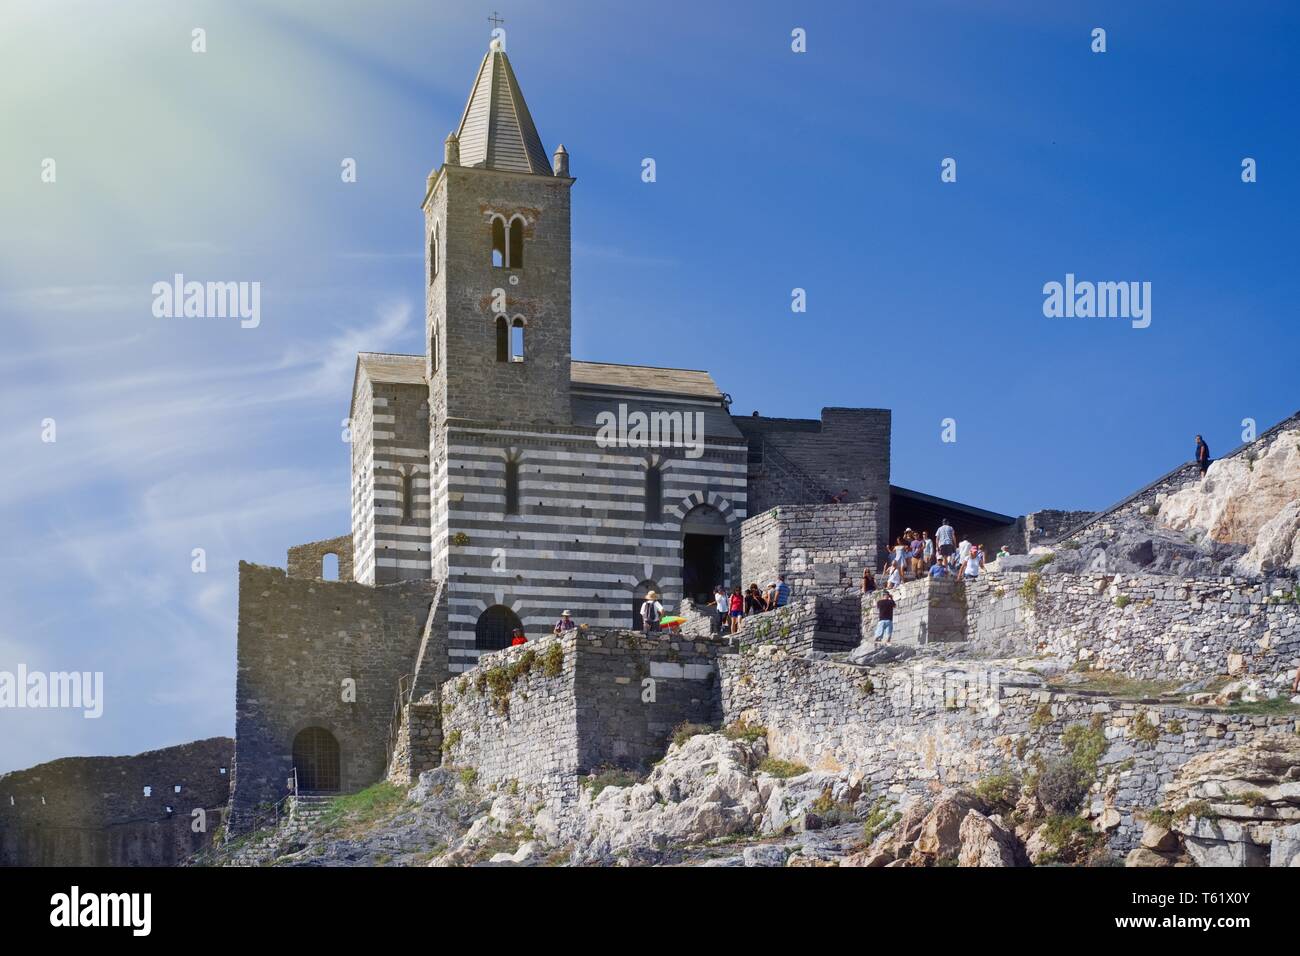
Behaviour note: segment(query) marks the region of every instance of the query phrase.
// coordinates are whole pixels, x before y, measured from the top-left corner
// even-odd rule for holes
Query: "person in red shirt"
[[[729,609],[730,633],[736,634],[739,630],[744,611],[744,599],[740,587],[735,586],[729,599]]]
[[[514,628],[512,635],[511,646],[516,646],[524,644],[527,642],[524,632],[522,628]]]

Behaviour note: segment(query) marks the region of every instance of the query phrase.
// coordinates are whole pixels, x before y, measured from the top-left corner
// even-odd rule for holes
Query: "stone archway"
[[[321,727],[313,726],[300,731],[294,738],[292,750],[294,767],[296,771],[299,792],[338,792],[341,787],[341,771],[339,745],[337,740],[331,732]]]
[[[505,605],[499,604],[485,609],[477,620],[475,627],[475,647],[481,653],[493,651],[511,646],[512,633],[514,629],[523,627],[521,620],[513,610]]]
[[[729,527],[726,516],[711,504],[697,504],[682,517],[681,527],[682,581],[683,595],[699,603],[707,603],[711,600],[714,587],[727,582],[726,549]]]

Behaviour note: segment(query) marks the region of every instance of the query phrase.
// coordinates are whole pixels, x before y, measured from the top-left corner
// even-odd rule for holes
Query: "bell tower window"
[[[524,346],[525,330],[526,324],[521,317],[515,316],[510,331],[510,361],[522,363],[525,357]]]
[[[439,222],[435,220],[430,234],[429,249],[429,280],[431,284],[438,274],[439,268],[439,255],[440,251],[439,232]]]
[[[510,360],[510,334],[509,323],[505,316],[499,315],[495,321],[496,337],[496,361],[501,362],[506,362]]]
[[[522,218],[515,217],[509,224],[508,237],[508,252],[507,267],[511,269],[522,269],[524,264],[523,247],[524,222]]]
[[[500,217],[494,217],[492,221],[492,244],[491,261],[494,268],[506,268],[507,242],[506,236],[507,230],[505,220]]]

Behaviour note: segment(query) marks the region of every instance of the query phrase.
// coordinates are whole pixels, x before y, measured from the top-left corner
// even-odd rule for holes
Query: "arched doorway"
[[[340,768],[339,745],[333,734],[321,727],[309,727],[298,733],[293,741],[293,765],[296,770],[299,791],[320,792],[332,792],[340,790]]]
[[[633,630],[641,630],[643,626],[641,611],[647,593],[651,590],[658,592],[658,588],[654,580],[646,580],[641,582],[634,588],[632,596],[632,622],[631,626]],[[657,599],[666,606],[661,593]]]
[[[509,647],[511,643],[512,633],[515,628],[522,628],[522,622],[512,609],[504,605],[494,605],[483,612],[476,622],[475,645],[480,652],[487,652]]]
[[[711,600],[714,586],[725,584],[725,548],[728,531],[726,519],[719,510],[710,505],[702,504],[691,509],[682,520],[683,593],[698,603],[706,603]]]

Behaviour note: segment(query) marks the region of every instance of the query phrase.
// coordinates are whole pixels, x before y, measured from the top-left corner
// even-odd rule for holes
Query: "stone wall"
[[[1271,602],[1267,585],[1228,578],[1218,582],[1149,575],[1090,575],[1040,574],[1029,583],[1031,572],[987,573],[966,588],[970,639],[983,648],[1002,649],[1017,645],[1025,653],[1043,652],[1092,661],[1096,667],[1140,677],[1186,681],[1223,674],[1253,675],[1271,684],[1286,685],[1300,662],[1300,604]]]
[[[0,866],[166,866],[178,864],[208,845],[219,826],[229,794],[233,741],[222,736],[130,756],[65,758],[0,776]]]
[[[485,655],[476,667],[445,683],[441,695],[445,765],[470,769],[487,785],[520,785],[561,812],[575,800],[579,775],[609,767],[643,768],[664,754],[673,728],[684,721],[716,724],[721,716],[716,660],[731,653],[728,643],[685,639],[667,633],[648,637],[633,632],[586,630],[561,638],[552,637]]]
[[[414,783],[421,772],[433,769],[441,764],[442,733],[441,729],[440,708],[436,694],[431,693],[427,700],[415,701],[403,705],[391,756],[389,760],[387,778],[390,782],[405,786]]]
[[[782,505],[826,503],[830,496],[848,488],[850,501],[875,503],[880,514],[888,516],[890,496],[891,413],[888,409],[823,408],[820,420],[774,418],[759,416],[733,416],[733,420],[749,442],[749,498],[751,515]],[[881,521],[880,535],[887,533],[887,521]]]
[[[434,582],[409,582],[381,587],[290,578],[283,570],[240,563],[238,662],[236,692],[236,749],[232,774],[232,831],[247,828],[257,805],[276,802],[286,795],[286,781],[293,769],[293,742],[298,732],[314,726],[328,730],[339,743],[341,786],[344,791],[358,790],[385,776],[388,738],[399,677],[411,673],[433,596]]]
[[[744,586],[754,582],[764,587],[783,573],[791,589],[791,601],[820,597],[818,630],[827,641],[838,635],[839,643],[852,648],[861,637],[860,585],[863,568],[875,565],[879,554],[877,542],[877,508],[873,502],[857,502],[838,505],[788,505],[773,509],[743,522],[740,533],[741,573]]]
[[[351,534],[333,538],[304,544],[289,548],[287,558],[287,573],[290,578],[323,579],[323,564],[325,556],[332,554],[338,558],[338,574],[336,580],[343,582],[353,582],[353,540]]]
[[[724,722],[742,721],[766,727],[773,756],[819,769],[861,774],[875,792],[896,801],[946,787],[971,784],[1005,769],[1023,775],[1039,759],[1062,754],[1061,735],[1071,724],[1099,725],[1110,745],[1099,762],[1105,785],[1087,810],[1107,832],[1110,846],[1121,853],[1135,846],[1143,828],[1138,813],[1154,808],[1179,766],[1196,753],[1240,744],[1268,733],[1300,730],[1296,716],[1254,716],[1183,707],[1149,705],[1048,691],[1032,675],[984,668],[977,662],[961,665],[928,661],[916,665],[869,669],[832,661],[802,658],[769,646],[719,660]],[[1134,734],[1146,720],[1158,733]]]
[[[926,577],[889,590],[896,603],[892,642],[910,645],[962,641],[966,639],[967,611],[963,585],[952,576],[935,579]],[[882,589],[860,596],[863,640],[872,638],[879,619],[876,603],[881,599]]]

